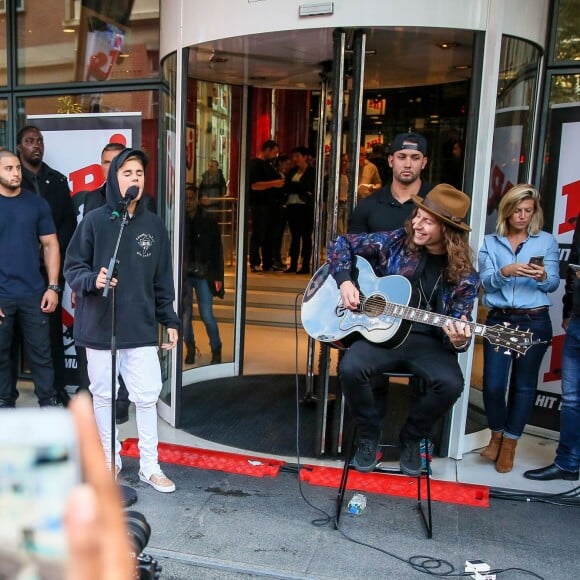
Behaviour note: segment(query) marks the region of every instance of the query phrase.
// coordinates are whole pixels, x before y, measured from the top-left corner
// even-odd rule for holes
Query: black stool
[[[421,515],[426,531],[428,539],[431,539],[433,534],[430,476],[429,439],[426,437],[422,439],[425,449],[426,465],[417,478],[417,507]],[[354,455],[356,434],[357,430],[353,423],[350,434],[347,440],[347,445],[343,470],[337,497],[336,525],[338,525],[343,506],[349,473],[351,469],[351,461]],[[394,378],[407,378],[410,386],[416,386],[424,389],[424,384],[421,378],[409,373],[405,373],[388,372],[383,374],[387,379]],[[426,513],[422,503],[421,488],[421,479],[423,475],[426,482],[426,498],[427,508]],[[400,468],[387,468],[376,466],[373,472],[401,474]],[[386,446],[384,445],[379,445],[379,449]]]

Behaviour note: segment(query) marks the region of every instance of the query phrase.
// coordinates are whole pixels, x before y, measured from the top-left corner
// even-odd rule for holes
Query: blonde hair
[[[522,201],[530,199],[534,201],[534,212],[531,220],[528,226],[528,234],[535,235],[540,231],[544,223],[543,211],[540,204],[540,194],[532,185],[526,184],[518,184],[506,192],[501,199],[498,208],[498,213],[496,225],[496,232],[502,236],[507,236],[509,229],[508,221]]]

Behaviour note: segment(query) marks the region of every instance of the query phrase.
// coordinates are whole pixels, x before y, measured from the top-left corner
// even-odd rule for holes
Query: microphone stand
[[[116,422],[117,372],[116,321],[116,295],[115,288],[110,286],[111,279],[118,276],[117,268],[118,264],[117,256],[122,236],[129,220],[128,206],[131,200],[127,200],[124,204],[119,233],[113,255],[110,260],[107,272],[105,286],[103,290],[103,297],[107,298],[110,290],[112,292],[111,301],[111,339],[110,343],[111,355],[111,472],[115,477],[116,467],[115,459],[116,455]],[[137,502],[137,492],[132,488],[125,485],[118,484],[120,490],[123,507],[127,508]],[[119,216],[118,212],[113,212],[111,219],[115,219]]]

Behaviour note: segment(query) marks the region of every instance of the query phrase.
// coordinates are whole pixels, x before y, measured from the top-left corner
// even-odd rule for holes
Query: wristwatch
[[[55,284],[50,284],[47,286],[47,290],[51,290],[57,293],[58,294],[60,294],[62,290],[61,289],[59,285]]]

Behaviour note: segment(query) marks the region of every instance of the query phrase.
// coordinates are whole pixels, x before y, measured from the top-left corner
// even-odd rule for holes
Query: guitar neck
[[[416,322],[432,326],[441,327],[445,326],[449,322],[456,322],[457,319],[449,316],[412,307],[394,303],[387,303],[384,310],[384,315],[393,316],[407,320],[412,322]],[[461,321],[469,326],[473,334],[484,336],[486,327],[484,325],[466,321]]]

